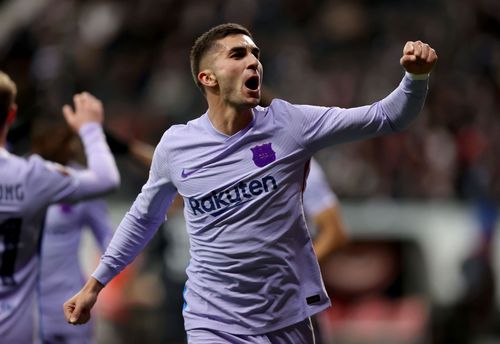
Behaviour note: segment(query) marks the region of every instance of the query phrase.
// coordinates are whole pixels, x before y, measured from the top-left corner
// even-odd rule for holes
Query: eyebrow
[[[228,53],[229,55],[233,53],[242,53],[247,51],[247,47],[243,46],[237,46],[232,48],[231,48]],[[254,54],[258,56],[260,54],[260,50],[258,47],[254,46],[250,48],[253,55]]]

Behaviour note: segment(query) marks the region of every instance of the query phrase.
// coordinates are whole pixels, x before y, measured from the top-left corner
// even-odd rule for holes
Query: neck
[[[241,108],[239,109],[226,103],[221,102],[219,97],[219,101],[207,98],[209,106],[208,116],[214,128],[225,135],[231,136],[243,129],[246,128],[253,118],[252,112],[251,108]]]

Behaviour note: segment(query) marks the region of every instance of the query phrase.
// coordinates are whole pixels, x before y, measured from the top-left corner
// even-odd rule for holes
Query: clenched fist
[[[438,58],[436,53],[434,49],[427,44],[420,41],[412,42],[414,41],[407,41],[403,49],[403,55],[400,60],[400,64],[404,67],[407,72],[414,74],[428,74],[432,69]]]
[[[79,292],[63,304],[63,311],[67,321],[71,324],[75,325],[87,323],[91,319],[91,314],[90,312],[97,300],[98,295],[104,287],[101,283],[92,277],[91,277]]]

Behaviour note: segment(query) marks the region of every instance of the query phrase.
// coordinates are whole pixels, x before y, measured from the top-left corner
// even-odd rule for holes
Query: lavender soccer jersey
[[[41,251],[41,268],[39,292],[39,296],[41,323],[41,331],[43,342],[52,343],[65,339],[64,343],[91,343],[93,325],[89,323],[79,326],[68,326],[61,306],[64,302],[78,292],[84,283],[84,277],[80,265],[79,254],[80,240],[83,229],[89,228],[103,253],[113,234],[112,228],[107,210],[107,206],[104,200],[90,200],[73,204],[59,204],[50,206],[47,211]]]
[[[172,126],[164,135],[155,152],[149,178],[129,212],[125,216],[93,276],[102,283],[106,283],[138,254],[164,219],[164,215],[176,192],[184,198],[184,210],[190,241],[190,264],[187,269],[184,316],[186,329],[207,328],[223,330],[230,333],[246,335],[267,333],[298,322],[328,307],[330,302],[324,288],[319,268],[305,222],[302,209],[302,192],[306,168],[313,153],[326,146],[347,141],[371,137],[403,128],[417,115],[423,105],[427,88],[427,81],[413,81],[407,75],[398,88],[382,101],[364,107],[348,109],[295,105],[276,99],[268,108],[256,107],[253,111],[253,120],[247,128],[229,137],[215,130],[206,114],[184,125]]]
[[[61,201],[74,201],[108,191],[118,184],[119,178],[116,166],[105,140],[100,125],[92,123],[83,126],[80,132],[86,152],[89,170],[75,171],[63,169],[58,165],[47,162],[35,155],[27,160],[10,154],[4,149],[0,147],[0,303],[0,342],[5,343],[33,343],[37,334],[35,330],[35,317],[37,308],[35,304],[35,289],[39,271],[38,246],[40,234],[46,209],[49,204]]]

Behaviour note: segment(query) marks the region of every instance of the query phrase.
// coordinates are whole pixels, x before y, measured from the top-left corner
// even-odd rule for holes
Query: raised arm
[[[282,125],[290,130],[290,134],[297,139],[298,143],[307,148],[313,153],[321,149],[331,145],[374,137],[402,130],[419,114],[424,105],[428,87],[428,80],[429,74],[437,60],[436,54],[432,48],[422,42],[406,42],[400,62],[406,71],[403,79],[397,88],[384,98],[369,105],[350,108],[346,108],[304,105],[293,105],[281,100],[275,100],[271,105],[271,109],[275,109],[275,113],[284,114],[275,117],[277,121],[282,121]]]
[[[113,190],[119,186],[120,180],[119,173],[113,156],[107,144],[103,133],[102,126],[104,115],[103,107],[101,101],[86,92],[74,95],[74,109],[68,105],[63,106],[63,114],[69,126],[76,132],[78,132],[82,140],[87,160],[87,169],[83,170],[73,171],[77,185],[76,189],[68,195],[63,196],[62,200],[67,201],[77,201],[85,198],[94,197]]]

